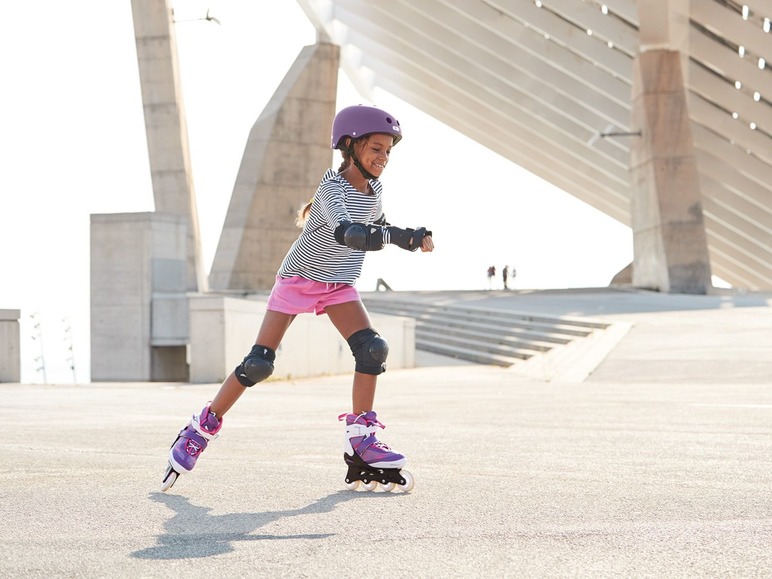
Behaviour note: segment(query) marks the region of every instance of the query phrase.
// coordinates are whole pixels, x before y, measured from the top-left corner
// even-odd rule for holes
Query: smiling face
[[[358,160],[365,169],[377,178],[380,177],[388,162],[393,145],[393,135],[376,133],[368,136],[357,144],[356,153]]]

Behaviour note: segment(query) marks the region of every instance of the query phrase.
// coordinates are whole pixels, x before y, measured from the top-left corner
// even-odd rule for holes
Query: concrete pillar
[[[300,206],[311,198],[324,172],[331,164],[330,133],[335,111],[340,48],[329,43],[304,47],[277,90],[251,130],[236,181],[209,278],[210,288],[217,290],[264,290],[272,287],[277,269],[290,246],[299,233],[295,223],[296,213]]]
[[[151,174],[156,212],[185,216],[187,226],[187,259],[186,283],[188,291],[205,291],[206,287],[201,258],[199,227],[191,167],[187,129],[180,82],[172,11],[166,0],[131,0],[140,80]]]
[[[21,379],[20,331],[20,310],[0,309],[0,382],[9,382],[18,383]]]
[[[186,289],[186,241],[187,225],[184,216],[153,213],[91,214],[91,381],[187,381],[188,307]]]
[[[705,294],[711,286],[711,275],[696,159],[693,147],[682,62],[686,53],[668,47],[682,45],[684,41],[683,27],[688,25],[688,0],[650,0],[640,7],[642,51],[633,61],[632,126],[641,130],[641,137],[631,140],[631,167],[633,186],[631,217],[634,241],[633,285],[665,292]]]

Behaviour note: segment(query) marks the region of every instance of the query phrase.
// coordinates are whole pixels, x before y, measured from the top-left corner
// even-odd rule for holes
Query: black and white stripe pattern
[[[375,195],[366,195],[358,191],[333,169],[329,169],[323,177],[314,198],[308,218],[298,238],[292,245],[277,273],[282,277],[300,276],[317,282],[354,284],[361,273],[365,252],[352,249],[337,243],[333,234],[335,229],[341,221],[346,221],[370,224],[383,214],[381,198],[382,186],[378,180],[369,180]]]

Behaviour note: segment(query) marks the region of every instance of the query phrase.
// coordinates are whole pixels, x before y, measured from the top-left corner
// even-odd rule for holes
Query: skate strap
[[[373,435],[362,441],[358,448],[363,452],[372,445],[374,447],[389,452],[393,451],[387,444],[379,440]]]
[[[193,415],[190,425],[201,436],[207,440],[213,440],[219,436],[219,426],[216,433],[212,433],[208,432],[201,427],[200,422],[200,416]],[[220,421],[220,425],[223,423]]]
[[[206,448],[208,444],[208,440],[198,432],[187,427],[179,433],[179,437],[188,439],[193,441],[199,444],[202,448]]]
[[[368,427],[377,427],[383,429],[387,426],[376,419],[375,420],[371,419],[365,418]],[[339,421],[345,420],[349,416],[353,416],[353,414],[343,413],[338,416]],[[357,416],[357,420],[360,417],[365,416],[366,413],[362,413]],[[358,423],[346,426],[360,425],[365,426]],[[374,428],[372,432],[375,432]]]

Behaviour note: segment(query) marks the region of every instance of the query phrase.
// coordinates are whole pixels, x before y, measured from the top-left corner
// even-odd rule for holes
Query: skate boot
[[[343,414],[339,416],[339,421],[345,420],[344,453],[344,460],[349,467],[345,480],[347,487],[351,490],[357,489],[361,481],[365,490],[370,491],[375,490],[381,484],[386,492],[399,488],[402,492],[408,492],[414,488],[414,478],[410,472],[402,469],[406,462],[404,455],[395,452],[386,444],[377,440],[375,433],[379,428],[384,429],[385,425],[378,421],[375,412],[370,411],[360,414]]]
[[[169,460],[160,491],[165,492],[172,487],[180,473],[189,473],[194,467],[199,456],[207,446],[209,441],[217,437],[223,421],[209,411],[209,404],[201,410],[200,415],[194,415],[190,421],[179,433],[169,452]]]

